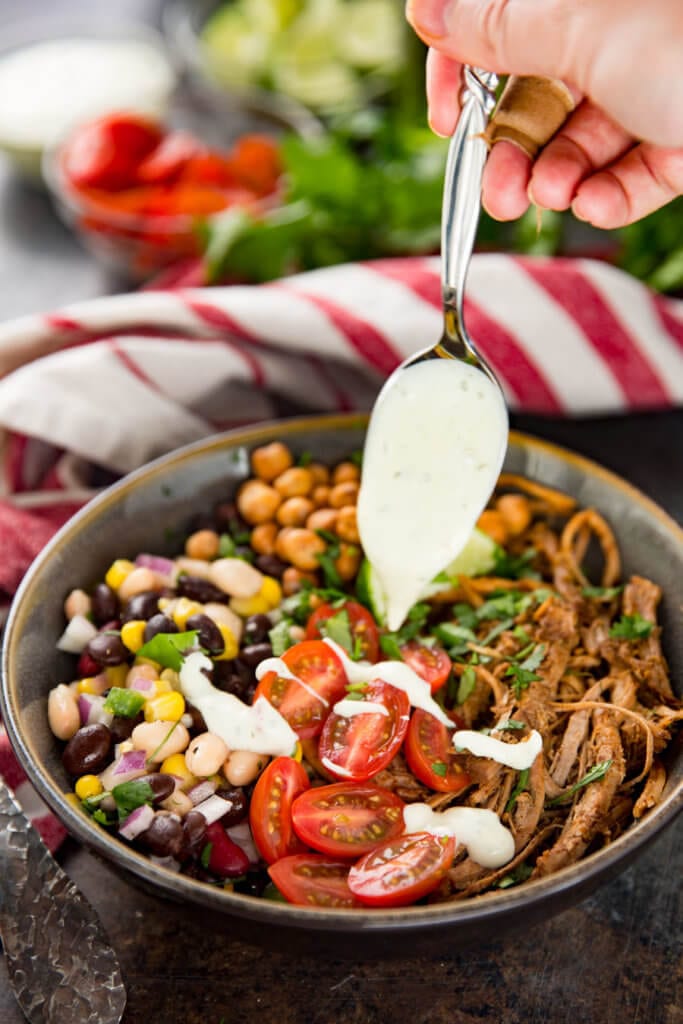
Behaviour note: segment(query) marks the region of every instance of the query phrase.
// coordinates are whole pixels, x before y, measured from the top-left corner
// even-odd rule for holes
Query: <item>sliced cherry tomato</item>
[[[403,830],[403,801],[392,792],[370,784],[348,783],[344,782],[310,789],[298,796],[292,806],[292,822],[296,833],[303,842],[314,849],[329,855],[355,859],[381,843],[400,834]]]
[[[470,783],[470,776],[462,769],[458,756],[453,750],[453,732],[432,715],[419,708],[413,711],[404,746],[404,753],[410,770],[422,783],[439,792],[457,793],[466,788]]]
[[[349,601],[339,607],[334,607],[329,604],[324,604],[318,607],[309,618],[306,629],[306,638],[313,640],[325,635],[324,623],[330,618],[345,610],[348,615],[352,644],[357,647],[357,657],[362,658],[371,662],[376,662],[379,654],[379,635],[377,626],[370,612],[361,605],[353,601]]]
[[[156,124],[146,119],[129,115],[110,115],[85,124],[77,128],[64,147],[62,158],[63,169],[71,184],[78,188],[90,187],[117,190],[134,184],[139,163],[161,142],[162,132]]]
[[[260,681],[254,695],[254,701],[261,696],[265,697],[281,714],[301,739],[317,736],[320,732],[333,704],[344,696],[347,680],[341,661],[330,647],[321,641],[303,641],[288,649],[281,658],[294,678],[269,671]]]
[[[226,878],[234,878],[244,874],[249,866],[249,858],[239,845],[232,841],[219,821],[209,824],[206,830],[204,850],[209,846],[208,863],[208,868],[215,875]]]
[[[361,905],[351,892],[347,883],[349,864],[337,862],[319,854],[309,853],[282,858],[267,869],[272,880],[287,901],[293,904],[317,908],[344,908],[357,907]]]
[[[430,646],[421,643],[417,640],[411,640],[400,648],[403,659],[416,673],[430,685],[431,692],[434,693],[446,683],[452,667],[452,662],[445,650],[437,644]]]
[[[191,158],[185,165],[182,174],[182,180],[189,182],[207,184],[228,188],[238,188],[241,184],[233,172],[228,158],[220,154],[206,151],[199,153]]]
[[[303,765],[289,757],[281,756],[272,761],[258,779],[252,795],[249,814],[251,830],[256,847],[264,860],[270,863],[288,855],[302,852],[306,849],[297,837],[292,827],[291,803],[311,785]]]
[[[319,756],[326,769],[341,779],[368,780],[388,765],[400,748],[408,727],[410,708],[409,699],[405,692],[378,679],[369,683],[363,694],[363,700],[354,702],[353,707],[359,710],[351,716],[345,716],[332,712],[325,722],[319,742]],[[370,709],[362,711],[364,701],[380,705],[384,711]]]
[[[176,179],[185,168],[191,159],[205,151],[205,147],[195,138],[186,132],[173,131],[168,133],[138,166],[137,175],[138,181],[145,184],[166,184]]]
[[[282,172],[282,164],[277,143],[267,136],[257,135],[245,135],[236,142],[230,155],[229,160],[231,170],[240,183],[253,190],[259,195],[264,196],[272,192]]]
[[[351,867],[348,879],[349,888],[361,903],[368,906],[393,907],[412,904],[435,889],[451,865],[455,850],[455,839],[451,836],[437,836],[424,832],[400,836],[374,849]]]

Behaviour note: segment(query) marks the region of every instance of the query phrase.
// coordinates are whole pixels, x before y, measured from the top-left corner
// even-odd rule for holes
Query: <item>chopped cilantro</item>
[[[279,622],[268,633],[274,657],[279,657],[289,648],[294,645],[290,630],[292,624],[289,619],[284,618]]]
[[[525,729],[525,723],[514,719],[509,719],[506,721],[501,723],[496,727],[497,731],[515,731]]]
[[[349,456],[349,461],[360,468],[362,466],[363,458],[363,452],[360,448],[352,452]]]
[[[397,660],[402,660],[401,647],[418,636],[425,626],[431,607],[425,603],[418,603],[411,608],[404,623],[397,632],[383,634],[380,638],[380,646],[385,653]]]
[[[335,560],[339,555],[339,548],[337,544],[335,549],[330,548],[317,556],[326,584],[330,587],[341,587],[343,582],[335,566]]]
[[[328,544],[338,547],[339,543],[339,539],[337,535],[330,531],[325,529],[316,529],[316,534]],[[336,558],[338,554],[337,550],[337,553]]]
[[[457,705],[462,705],[472,693],[476,685],[477,677],[474,668],[468,665],[460,677],[456,699]]]
[[[110,817],[103,809],[98,808],[94,811],[92,816],[94,820],[101,824],[105,826],[110,826],[115,824],[115,820]]]
[[[529,775],[529,768],[520,771],[515,787],[512,791],[505,808],[506,813],[510,813],[514,807],[520,794],[525,791],[528,785]]]
[[[191,649],[195,648],[198,635],[198,631],[189,631],[182,633],[158,633],[149,641],[141,647],[137,653],[139,657],[148,658],[168,668],[178,671],[182,668],[184,653]]]
[[[445,622],[432,627],[432,634],[447,648],[454,646],[460,646],[463,641],[476,642],[476,635],[471,629],[453,622]]]
[[[510,629],[510,628],[515,623],[513,617],[504,619],[489,631],[480,642],[483,647],[489,646],[492,642],[495,639],[504,632]]]
[[[478,621],[497,619],[514,618],[524,612],[535,602],[534,594],[512,590],[493,595],[478,608],[475,613]]]
[[[212,851],[213,847],[213,843],[207,842],[202,849],[200,857],[200,862],[204,869],[208,870]]]
[[[588,586],[583,588],[581,592],[582,596],[598,600],[611,600],[623,591],[623,585],[621,586],[606,587],[594,586]]]
[[[525,645],[531,643],[531,638],[524,628],[520,624],[514,628],[513,632],[513,636],[521,643]]]
[[[623,615],[620,620],[613,624],[610,630],[610,637],[632,640],[648,638],[653,628],[653,624],[642,617],[638,612],[633,615]]]
[[[354,650],[354,646],[349,615],[347,609],[343,608],[335,614],[317,623],[317,627],[322,635],[333,641],[343,648],[349,656],[353,656]]]
[[[439,761],[431,764],[431,769],[434,774],[441,777],[445,777],[448,771],[448,767],[446,763]]]
[[[359,691],[348,691],[345,695],[345,700],[362,701],[364,698],[364,693]]]
[[[391,658],[398,661],[403,660],[396,633],[388,633],[380,636],[380,644],[381,650]]]
[[[307,467],[313,460],[312,453],[309,451],[303,451],[299,456],[297,462],[298,466],[303,467]]]
[[[540,644],[534,647],[534,648],[529,656],[519,663],[514,662],[509,665],[504,675],[513,679],[511,685],[516,697],[519,699],[522,691],[539,678],[535,671],[541,664],[545,655],[545,644]]]
[[[513,579],[540,579],[540,575],[531,568],[531,564],[538,553],[533,547],[516,556],[509,554],[500,546],[496,546],[494,553],[494,563],[493,574],[499,577]]]
[[[453,615],[461,626],[471,630],[476,628],[478,621],[476,612],[468,603],[458,603],[453,606]]]
[[[111,793],[116,803],[119,819],[122,820],[135,809],[147,803],[151,804],[154,798],[154,792],[149,782],[143,779],[136,779],[113,787]]]
[[[531,654],[521,662],[521,668],[530,671],[535,671],[541,664],[545,656],[546,648],[546,644],[537,644],[534,648]]]
[[[235,542],[230,534],[224,533],[219,536],[219,545],[218,556],[221,558],[234,557],[235,553]]]
[[[113,687],[109,692],[104,704],[104,710],[118,717],[131,718],[135,717],[141,709],[145,702],[145,697],[140,693],[134,690],[126,689],[117,687]]]
[[[564,803],[580,789],[594,782],[598,781],[604,777],[613,763],[612,759],[608,759],[595,765],[579,780],[563,793],[557,797],[547,801],[548,806],[554,806]]]
[[[505,875],[499,882],[497,888],[504,889],[521,883],[527,880],[532,875],[532,867],[522,862],[518,867],[508,874]]]

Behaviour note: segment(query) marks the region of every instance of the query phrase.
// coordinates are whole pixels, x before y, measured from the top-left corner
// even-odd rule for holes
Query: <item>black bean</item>
[[[99,633],[90,640],[86,648],[88,654],[101,665],[113,666],[121,664],[129,658],[130,653],[122,641],[119,633],[115,631],[104,631]]]
[[[162,802],[170,796],[174,792],[175,786],[175,781],[171,775],[159,773],[151,773],[140,778],[138,781],[147,783],[151,788],[153,792],[153,803],[157,804]]]
[[[158,613],[150,618],[146,624],[143,636],[144,642],[147,643],[157,635],[161,633],[179,633],[178,627],[172,619],[162,613]]]
[[[81,727],[69,741],[62,754],[62,761],[67,772],[73,777],[96,773],[104,768],[109,760],[112,743],[112,736],[108,727],[101,723],[95,723]]]
[[[246,795],[244,791],[241,787],[236,787],[222,786],[217,789],[216,795],[229,802],[232,806],[220,820],[222,825],[227,828],[231,827],[241,822],[246,816],[248,809],[248,803]]]
[[[244,701],[247,690],[251,683],[251,678],[245,680],[243,676],[235,667],[235,661],[220,661],[215,664],[212,675],[212,681],[214,686],[218,689],[234,695]]]
[[[217,655],[221,654],[225,648],[224,639],[216,623],[208,616],[202,613],[198,613],[189,617],[186,623],[186,629],[189,631],[198,631],[198,637],[200,645],[207,650],[210,654]]]
[[[138,840],[155,855],[161,857],[170,856],[175,857],[180,854],[183,847],[184,837],[183,828],[180,818],[176,815],[163,810],[157,811],[148,829],[143,832],[138,836]]]
[[[270,880],[266,872],[258,869],[249,869],[243,878],[236,881],[234,885],[234,890],[242,894],[260,897],[265,889]]]
[[[185,815],[183,822],[183,845],[182,854],[184,858],[199,856],[204,845],[204,839],[207,827],[206,820],[200,812],[192,810]]]
[[[240,650],[239,659],[250,668],[254,669],[265,659],[273,656],[272,646],[268,643],[259,643],[245,647]]]
[[[269,632],[272,628],[272,623],[266,614],[256,614],[248,617],[244,623],[243,641],[245,645],[249,645],[262,643],[268,641]]]
[[[178,579],[176,585],[176,590],[178,595],[203,604],[212,602],[227,603],[227,595],[208,581],[201,578],[189,575],[181,575]]]
[[[117,596],[113,589],[109,587],[106,583],[101,582],[94,587],[91,597],[91,610],[94,622],[99,626],[117,617],[119,610],[119,604]]]
[[[134,595],[128,602],[122,614],[122,621],[126,622],[135,620],[139,621],[143,620],[146,621],[159,612],[158,603],[160,593],[153,591],[148,591]]]
[[[192,720],[191,731],[195,734],[200,734],[208,731],[204,718],[200,711],[194,705],[188,704],[186,707],[186,713],[189,714]]]
[[[275,555],[258,555],[254,562],[255,567],[265,574],[276,578],[281,579],[285,571],[289,565]]]
[[[130,737],[134,728],[144,720],[143,712],[139,712],[135,717],[129,717],[115,716],[109,726],[113,743],[119,743],[125,741]]]

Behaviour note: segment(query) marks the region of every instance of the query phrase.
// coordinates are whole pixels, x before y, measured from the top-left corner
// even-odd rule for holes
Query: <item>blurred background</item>
[[[267,280],[296,271],[352,260],[437,252],[445,143],[427,130],[424,99],[424,49],[404,24],[402,0],[116,0],[95,4],[86,0],[0,0],[0,275],[13,286],[4,292],[4,318],[135,285],[175,285]],[[596,233],[565,215],[544,212],[539,224],[536,209],[514,224],[502,226],[483,216],[478,248],[538,254],[590,255],[616,263],[663,292],[683,289],[683,201],[679,202],[622,232]]]

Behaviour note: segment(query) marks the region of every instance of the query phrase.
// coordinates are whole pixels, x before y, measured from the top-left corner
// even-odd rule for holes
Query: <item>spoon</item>
[[[54,859],[6,784],[0,778],[0,928],[12,989],[23,1012],[30,1024],[119,1024],[125,1007],[126,995],[117,958],[107,940],[95,911]]]
[[[389,629],[397,629],[426,586],[464,549],[495,485],[507,448],[508,425],[505,398],[493,372],[477,351],[465,328],[463,309],[465,283],[479,221],[481,186],[488,148],[484,136],[489,115],[495,103],[496,74],[466,66],[461,115],[447,157],[442,214],[441,267],[444,326],[440,341],[408,358],[387,380],[374,406],[364,450],[362,484],[358,504],[358,524],[362,543],[373,569]]]

